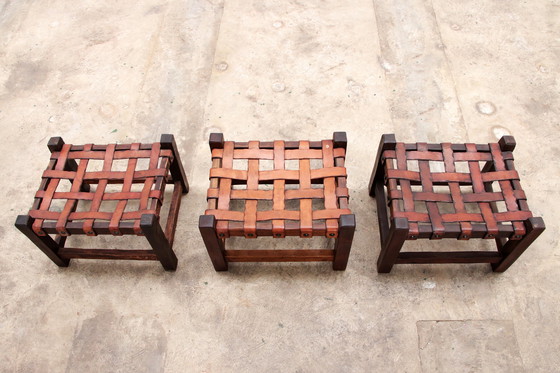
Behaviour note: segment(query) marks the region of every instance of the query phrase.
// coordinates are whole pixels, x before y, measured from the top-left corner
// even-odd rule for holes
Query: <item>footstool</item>
[[[71,258],[96,259],[159,260],[165,270],[176,270],[177,259],[172,249],[174,236],[182,194],[187,193],[189,188],[173,135],[163,134],[159,143],[145,144],[72,145],[65,144],[61,137],[52,137],[47,144],[51,155],[47,169],[43,172],[42,179],[29,214],[18,216],[15,225],[23,233],[56,264],[61,267],[68,266]],[[79,234],[90,236],[103,235],[137,235],[146,237],[153,250],[90,249],[65,247],[67,236]],[[174,188],[165,230],[161,227],[159,220],[166,185],[173,182]]]
[[[510,267],[545,228],[542,218],[533,216],[526,201],[526,196],[520,184],[520,177],[514,166],[512,151],[516,144],[513,136],[503,136],[498,143],[482,144],[438,144],[416,143],[408,144],[397,142],[393,134],[382,136],[369,186],[370,195],[376,199],[381,239],[381,250],[377,264],[378,272],[389,273],[394,264],[413,263],[490,263],[494,272],[502,272]],[[473,238],[495,239],[498,251],[400,252],[405,240],[427,239],[435,240],[447,238],[466,240]]]
[[[261,142],[257,141],[241,142],[225,141],[221,133],[211,133],[209,142],[212,155],[212,167],[210,171],[210,187],[207,194],[208,208],[199,220],[199,228],[210,257],[216,271],[228,270],[228,262],[253,262],[332,261],[334,270],[342,270],[346,268],[355,228],[355,218],[348,207],[348,190],[346,186],[346,170],[344,166],[347,141],[345,132],[335,132],[332,140],[314,141],[275,141]],[[249,250],[225,248],[225,240],[233,235],[252,239],[262,236],[281,238],[288,236],[298,236],[304,238],[319,236],[335,239],[334,249]],[[241,205],[237,212],[233,205]]]

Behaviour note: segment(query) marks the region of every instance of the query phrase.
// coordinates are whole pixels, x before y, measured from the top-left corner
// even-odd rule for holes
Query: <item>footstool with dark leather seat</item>
[[[498,143],[482,144],[457,144],[445,143],[437,144],[397,142],[393,134],[382,136],[369,187],[370,195],[376,199],[381,239],[381,249],[377,264],[378,272],[390,272],[394,264],[415,263],[491,263],[493,271],[504,272],[546,228],[542,218],[533,216],[520,183],[520,177],[514,166],[513,153],[516,144],[513,136],[503,136]],[[400,252],[405,240],[429,239],[438,240],[445,238],[467,240],[475,238],[492,239],[497,243],[497,251],[460,251]]]
[[[158,260],[166,270],[176,270],[177,259],[172,249],[180,204],[181,195],[188,192],[188,184],[173,135],[162,135],[159,143],[139,144],[141,143],[98,145],[91,144],[81,145],[65,144],[61,137],[52,137],[47,145],[51,152],[50,161],[42,176],[42,180],[29,213],[17,217],[16,226],[58,266],[66,267],[73,258],[97,259]],[[153,250],[97,249],[73,248],[66,247],[66,240],[69,235],[111,235],[115,236],[130,235],[145,236]],[[160,226],[160,212],[167,183],[172,183],[174,188],[165,230]]]

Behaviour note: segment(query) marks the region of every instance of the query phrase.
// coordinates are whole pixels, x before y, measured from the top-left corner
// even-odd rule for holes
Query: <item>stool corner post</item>
[[[162,148],[172,150],[173,156],[173,160],[170,167],[171,174],[174,181],[180,181],[182,188],[182,193],[185,194],[189,192],[189,184],[183,166],[178,149],[175,139],[173,134],[162,134],[160,139],[160,143]]]
[[[48,235],[42,236],[37,235],[33,230],[32,227],[34,220],[30,215],[18,215],[16,219],[15,226],[27,237],[50,259],[59,267],[68,267],[71,259],[62,258],[58,253],[60,247],[59,244]]]
[[[347,133],[343,131],[338,131],[333,133],[333,146],[335,147],[347,149]]]
[[[339,217],[339,231],[335,243],[333,265],[333,270],[344,270],[346,269],[356,227],[356,220],[354,214],[344,214]]]
[[[28,215],[18,215],[15,222],[15,226],[21,231],[29,229],[31,229],[32,223],[33,223],[33,219]]]
[[[380,148],[383,150],[394,150],[396,147],[396,143],[397,143],[395,134],[382,134],[380,142]]]
[[[498,142],[499,146],[502,151],[512,151],[514,150],[516,146],[516,142],[514,137],[510,135],[503,135]]]
[[[51,153],[55,152],[60,151],[65,143],[61,136],[54,136],[56,137],[51,137],[48,142],[47,145],[48,148]]]
[[[546,228],[544,221],[541,217],[532,217],[525,220],[524,222],[526,229],[526,233],[521,240],[514,241],[510,240],[507,241],[501,249],[506,253],[501,261],[497,263],[493,263],[492,266],[493,271],[498,273],[505,272],[524,252],[540,235]]]
[[[224,240],[219,237],[216,230],[217,221],[214,215],[201,215],[199,218],[199,228],[202,238],[215,270],[218,271],[228,271],[228,263],[225,254],[225,245]]]
[[[528,219],[527,219],[525,223],[526,226],[528,231],[538,231],[539,234],[543,232],[546,228],[545,222],[544,221],[542,217],[532,217]]]
[[[375,185],[378,180],[382,179],[383,173],[383,168],[382,164],[383,160],[383,152],[386,150],[394,150],[396,147],[396,138],[394,134],[383,134],[381,137],[376,158],[368,186],[369,196],[375,198],[376,194]]]
[[[211,150],[216,149],[223,149],[224,145],[224,137],[223,133],[210,133],[209,140],[209,145]]]
[[[384,243],[383,241],[377,264],[377,269],[378,273],[389,273],[396,262],[401,249],[408,236],[410,226],[407,218],[398,217],[393,219],[392,217],[387,239]]]
[[[142,214],[140,221],[140,227],[161,264],[166,271],[175,271],[177,267],[177,259],[164,232],[161,227],[157,214]]]

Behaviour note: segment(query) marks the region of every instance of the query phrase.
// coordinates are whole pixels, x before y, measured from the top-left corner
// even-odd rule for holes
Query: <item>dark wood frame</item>
[[[450,263],[490,263],[494,272],[505,272],[546,228],[542,217],[532,217],[525,220],[526,234],[519,239],[511,240],[513,230],[511,226],[500,225],[498,233],[495,238],[497,248],[496,252],[465,251],[443,252],[400,252],[406,239],[431,238],[433,233],[430,229],[420,230],[418,237],[410,237],[408,218],[390,218],[387,206],[387,198],[385,189],[383,159],[382,155],[385,150],[395,150],[397,142],[393,134],[382,135],[368,189],[370,196],[376,199],[377,211],[380,235],[381,248],[377,263],[377,269],[379,273],[389,273],[394,264],[427,264]],[[459,224],[445,224],[445,234],[440,238],[457,238],[461,231]],[[502,151],[513,151],[516,143],[512,136],[505,136],[498,142]],[[473,224],[471,238],[488,238],[486,228],[481,224]],[[490,171],[493,167],[491,161],[484,166],[484,171]],[[490,184],[486,185],[487,191],[492,191]],[[459,149],[462,144],[453,145]]]
[[[228,271],[228,262],[301,262],[322,261],[333,262],[333,270],[344,270],[346,269],[356,225],[354,213],[353,214],[341,215],[339,219],[339,231],[338,236],[335,240],[335,245],[334,250],[329,249],[262,250],[227,250],[225,244],[227,238],[220,238],[217,233],[215,216],[211,215],[201,215],[199,219],[199,228],[204,242],[213,265],[216,271]]]
[[[327,261],[333,263],[333,270],[346,270],[356,225],[355,214],[342,214],[338,219],[338,235],[335,239],[334,249],[268,250],[226,250],[226,236],[218,234],[216,227],[218,221],[214,215],[201,215],[199,219],[199,229],[213,265],[216,271],[228,271],[228,262],[296,262]],[[224,144],[223,133],[211,133],[209,140],[210,149],[223,148]],[[297,223],[286,223],[283,236],[301,236],[300,230]],[[347,140],[345,132],[334,132],[333,137],[333,144],[338,147],[346,148]],[[257,236],[270,236],[281,237],[274,234],[270,227],[265,227],[264,224],[258,223],[256,232]],[[320,235],[325,234],[325,227],[319,227],[313,230],[313,235]],[[297,147],[297,142],[286,142],[287,146]],[[272,147],[272,143],[264,145]]]
[[[176,270],[177,264],[177,258],[172,250],[182,194],[188,194],[189,187],[174,137],[170,134],[162,134],[160,141],[162,149],[170,149],[173,153],[173,161],[170,166],[170,181],[174,184],[174,188],[165,230],[163,230],[159,221],[159,216],[155,214],[145,214],[141,216],[140,225],[143,234],[147,239],[153,250],[86,249],[65,247],[67,237],[58,234],[54,222],[46,222],[43,226],[43,230],[47,235],[43,236],[39,235],[31,228],[35,219],[28,215],[18,215],[15,226],[25,235],[58,266],[67,267],[72,259],[106,259],[129,260],[153,260],[160,261],[165,270],[172,271]],[[109,228],[109,222],[96,221],[93,226],[96,234],[113,235]],[[49,140],[48,147],[51,152],[61,151],[64,141],[59,137],[54,137]],[[70,234],[84,234],[81,223],[67,222],[66,231]],[[133,223],[120,221],[119,230],[124,235],[134,235]],[[77,162],[70,158],[66,163],[65,170],[77,170]],[[88,191],[90,186],[84,182],[83,190]],[[55,235],[54,240],[50,235]]]

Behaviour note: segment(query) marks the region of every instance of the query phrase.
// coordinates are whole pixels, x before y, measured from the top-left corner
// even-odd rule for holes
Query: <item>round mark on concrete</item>
[[[285,85],[283,83],[279,82],[276,82],[272,84],[272,90],[276,92],[283,92],[285,89]]]
[[[219,63],[215,65],[215,68],[220,71],[226,71],[228,69],[228,65],[227,63],[222,61],[222,62]]]
[[[281,28],[284,25],[282,21],[276,20],[278,21],[273,22],[272,26],[277,29]]]
[[[492,115],[495,113],[496,109],[495,105],[491,102],[485,101],[480,101],[476,103],[476,108],[479,113],[486,115]]]
[[[459,25],[457,24],[453,24],[449,27],[451,27],[451,29],[457,31],[462,29],[463,28]]]
[[[507,135],[511,135],[511,132],[506,128],[502,126],[497,125],[492,127],[491,130],[496,139],[500,139],[502,136]]]
[[[104,117],[106,118],[110,118],[111,117],[115,114],[116,110],[115,106],[109,103],[104,103],[99,109],[99,114]]]
[[[424,281],[422,285],[424,289],[434,289],[436,287],[436,283],[432,281]]]

